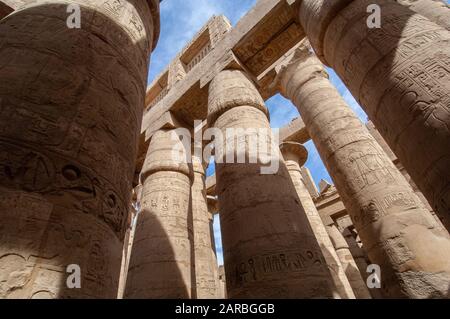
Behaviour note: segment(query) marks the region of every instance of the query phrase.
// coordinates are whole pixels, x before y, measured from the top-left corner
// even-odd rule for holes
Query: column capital
[[[324,78],[328,80],[329,76],[324,66],[313,51],[308,41],[304,40],[291,55],[284,60],[284,62],[277,67],[277,76],[275,81],[277,86],[278,86],[281,94],[288,99],[293,99],[296,90],[310,81],[317,78]]]
[[[296,142],[284,142],[280,144],[280,149],[282,153],[283,157],[286,161],[292,161],[296,162],[301,168],[306,162],[308,157],[308,152],[306,148],[301,144]]]
[[[219,209],[218,204],[218,200],[217,196],[215,196],[207,195],[207,200],[208,210],[211,216],[212,216],[217,213]]]
[[[199,173],[197,174],[205,175],[205,170],[207,165],[202,159],[197,156],[193,155],[192,158],[192,169],[194,173]]]
[[[189,164],[190,160],[188,157],[190,153],[191,141],[184,142],[173,129],[162,129],[155,132],[151,139],[141,174],[141,183],[143,183],[146,178],[153,173],[160,171],[171,171],[180,172],[190,176],[191,169]]]
[[[160,4],[161,0],[147,0],[147,2],[150,8],[151,16],[152,14],[153,30],[153,38],[152,49],[153,51],[156,47],[159,39],[160,33]]]
[[[338,14],[341,10],[355,0],[335,0],[331,1],[325,0],[305,0],[300,2],[299,19],[302,23],[304,30],[311,42],[319,59],[325,64],[328,65],[324,56],[324,39],[330,23]]]
[[[208,110],[208,122],[211,127],[219,116],[232,108],[242,106],[251,106],[261,110],[269,119],[269,114],[263,99],[256,88],[253,82],[246,73],[240,70],[225,70],[216,75],[209,87]]]

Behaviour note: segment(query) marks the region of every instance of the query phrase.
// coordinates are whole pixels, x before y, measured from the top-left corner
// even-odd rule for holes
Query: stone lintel
[[[289,124],[279,129],[279,137],[282,142],[289,141],[298,143],[303,144],[309,141],[310,137],[306,129],[305,125],[303,121],[300,117],[296,117],[298,118],[293,119]]]
[[[188,73],[168,91],[165,97],[146,112],[143,119],[142,132],[148,128],[153,119],[158,118],[165,112],[169,110],[191,107],[193,98],[186,99],[186,93],[194,89],[194,93],[202,90],[217,73],[226,68],[258,69],[258,74],[254,73],[250,75],[255,78],[294,46],[304,37],[300,27],[295,22],[295,10],[284,0],[261,0],[238,22],[235,28],[228,32],[224,38],[218,42],[211,52],[200,61],[193,71]],[[267,60],[259,56],[263,50],[271,48],[272,55]],[[258,44],[257,36],[262,34],[266,37]],[[206,104],[202,102],[199,106],[206,109]],[[252,46],[258,46],[257,51],[252,51]],[[190,103],[179,103],[179,100],[188,101]],[[259,70],[259,60],[263,69]],[[275,32],[272,34],[264,34],[268,32]],[[201,111],[197,114],[207,114]],[[273,25],[269,21],[275,21]],[[197,94],[199,98],[203,94]],[[265,94],[265,98],[271,97]],[[277,93],[272,90],[272,94]]]
[[[178,119],[172,112],[168,111],[169,112],[166,112],[159,118],[153,122],[151,124],[145,132],[145,138],[146,140],[150,140],[154,133],[159,130],[162,129],[172,129],[184,127],[188,127],[185,123]]]

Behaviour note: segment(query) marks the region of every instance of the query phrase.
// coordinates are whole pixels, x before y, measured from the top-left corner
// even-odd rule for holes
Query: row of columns
[[[446,297],[450,279],[449,274],[450,241],[448,233],[440,226],[418,198],[411,187],[330,82],[323,66],[307,45],[302,45],[279,75],[280,92],[297,106],[311,137],[332,177],[372,262],[379,265],[382,271],[382,292],[384,297],[410,297],[415,298]],[[286,161],[272,150],[254,164],[245,164],[216,162],[216,191],[218,195],[228,296],[232,298],[267,298],[281,296],[294,298],[305,297],[336,298],[371,297],[353,259],[349,259],[349,247],[335,228],[323,226],[299,173],[299,169],[305,159],[304,148],[292,144],[281,145]],[[215,77],[209,86],[208,123],[221,130],[228,139],[215,145],[216,160],[230,154],[227,145],[237,143],[225,133],[226,129],[267,129],[262,140],[267,144],[263,149],[270,150],[272,142],[267,109],[254,84],[244,72],[239,70],[224,70]],[[269,175],[261,174],[261,168],[268,159],[279,162],[278,172]],[[235,158],[250,158],[250,154],[239,154],[239,148],[231,155]],[[251,144],[252,136],[246,136],[245,145]]]
[[[348,251],[343,251],[341,242],[336,242],[337,233],[333,233],[335,239],[334,246],[330,237],[329,232],[323,223],[312,198],[306,186],[301,173],[301,167],[306,163],[307,157],[307,150],[303,145],[293,142],[285,142],[281,144],[282,154],[299,198],[301,204],[304,209],[317,240],[320,246],[326,262],[338,290],[343,298],[352,298],[365,299],[372,298],[356,266],[352,256]]]
[[[141,211],[138,218],[125,291],[123,298],[218,298],[218,274],[212,234],[212,216],[209,212],[206,199],[204,162],[196,156],[191,159],[185,157],[190,153],[175,129],[162,129],[154,133],[151,139],[141,175],[142,188]]]
[[[120,3],[76,0],[86,18],[79,29],[66,28],[67,5],[49,2],[22,8],[0,21],[0,33],[5,37],[0,44],[0,202],[1,234],[0,261],[0,297],[31,298],[83,297],[116,298],[139,130],[145,94],[149,57],[157,35],[158,0],[125,1]],[[302,0],[298,17],[319,59],[336,71],[357,99],[438,214],[450,212],[450,162],[449,96],[450,34],[441,21],[432,22],[414,11],[391,0]],[[307,46],[300,49],[280,75],[280,91],[296,105],[358,231],[371,261],[381,266],[384,297],[447,297],[450,280],[450,240],[448,234],[436,221],[327,78],[324,68]],[[337,253],[326,253],[332,248],[296,173],[298,164],[288,156],[287,164],[277,150],[269,152],[255,164],[215,163],[228,293],[230,298],[328,298],[347,298],[364,293],[342,274],[348,268],[338,253],[346,250],[334,240]],[[202,166],[170,155],[178,141],[172,130],[164,128],[153,135],[142,173],[142,209],[137,226],[124,297],[153,298],[209,296],[214,289],[213,249],[204,193]],[[267,150],[273,145],[267,109],[252,80],[241,70],[224,70],[215,77],[209,86],[208,123],[223,131],[229,128],[262,128]],[[82,269],[82,289],[67,289],[66,266],[76,265]],[[374,4],[381,6],[383,28],[371,29],[367,26],[367,6]],[[279,171],[270,175],[260,173],[267,160],[278,161]],[[216,145],[216,156],[222,156],[233,139]],[[203,267],[193,267],[197,259]]]
[[[307,45],[302,45],[296,52],[292,59],[281,72],[280,86],[282,94],[290,99],[296,105],[310,135],[339,192],[341,198],[359,234],[371,261],[380,266],[383,271],[382,288],[385,296],[396,297],[400,296],[421,298],[446,296],[450,279],[450,242],[448,233],[439,225],[414,192],[412,188],[356,115],[349,107],[329,80],[324,68]],[[419,243],[416,238],[421,238]]]
[[[301,204],[285,164],[276,145],[277,150],[272,150],[273,138],[268,119],[268,112],[262,99],[253,83],[245,73],[239,70],[224,70],[215,77],[209,86],[208,123],[222,131],[223,136],[228,136],[223,142],[215,144],[216,174],[216,192],[218,197],[224,261],[227,285],[228,298],[328,298],[337,297],[339,293]],[[256,163],[220,163],[220,161],[231,148],[233,158],[248,158],[253,154],[248,154],[249,147],[242,148],[228,147],[226,145],[245,142],[247,147],[255,137],[262,145],[261,149],[267,150],[265,154],[258,154]],[[226,129],[260,129],[257,137],[248,134],[245,141],[236,141],[232,134],[226,134]],[[261,174],[261,167],[269,161],[279,163],[279,169],[272,174]],[[247,154],[239,154],[243,150]]]
[[[448,215],[450,211],[450,131],[449,126],[450,106],[450,32],[441,21],[434,18],[448,14],[448,6],[431,7],[429,12],[424,11],[424,2],[431,6],[432,1],[417,1],[408,8],[394,1],[386,0],[306,0],[301,2],[298,17],[317,55],[323,63],[333,68],[373,122],[437,214]],[[367,23],[368,15],[368,6],[378,5],[381,16],[381,28],[370,28]],[[427,16],[437,22],[430,21]]]
[[[300,19],[320,58],[335,69],[359,100],[381,131],[438,212],[447,213],[448,188],[442,175],[448,177],[448,129],[442,122],[446,123],[445,99],[438,89],[435,93],[414,79],[437,80],[447,76],[439,67],[446,67],[448,50],[434,48],[433,44],[447,42],[447,33],[404,8],[386,1],[377,1],[387,22],[381,31],[368,31],[360,19],[348,19],[361,16],[369,1],[337,1],[331,5],[304,0],[300,9]],[[410,186],[328,81],[322,66],[305,48],[282,73],[281,91],[296,104],[356,226],[372,262],[378,263],[383,271],[383,295],[390,297],[446,297],[449,280],[449,237],[416,196]],[[285,150],[286,163],[280,158],[280,171],[268,176],[260,174],[261,164],[238,164],[216,163],[216,170],[228,292],[230,298],[269,297],[370,297],[353,259],[349,259],[349,247],[334,227],[325,229],[298,173],[301,160],[288,144]],[[170,246],[158,246],[170,254],[151,259],[151,266],[145,266],[145,253],[137,251],[135,265],[129,270],[137,277],[130,283],[128,296],[146,296],[144,290],[152,292],[150,297],[208,297],[214,289],[211,238],[207,239],[209,224],[204,217],[207,213],[204,194],[198,195],[205,188],[198,181],[204,179],[202,163],[193,164],[193,182],[188,199],[188,182],[190,174],[180,162],[174,167],[162,159],[153,171],[147,168],[143,177],[150,176],[147,197],[150,201],[149,218],[157,220],[144,233],[155,232],[161,236],[156,242],[169,242]],[[224,131],[229,128],[269,128],[267,109],[250,79],[240,70],[226,70],[217,75],[210,86],[208,123]],[[182,206],[178,218],[164,215],[164,204],[177,203],[180,198],[191,205],[190,209]],[[158,271],[150,277],[160,280],[141,281],[151,271],[168,262],[174,271]],[[379,39],[389,40],[385,52],[373,51],[367,44],[376,45]],[[413,24],[405,21],[425,22],[426,26],[418,36]],[[350,54],[355,45],[366,55],[363,61]],[[236,141],[228,140],[222,145],[215,145],[218,157],[225,153],[226,145]],[[395,35],[394,22],[405,24],[399,39]],[[436,66],[423,62],[431,56],[437,61],[438,56],[444,58]],[[341,47],[337,49],[336,29],[345,31],[340,38]],[[153,246],[154,239],[142,238],[143,247]],[[411,59],[413,53],[416,59],[406,67],[399,64]],[[412,133],[422,133],[417,144],[411,137]],[[399,61],[394,60],[390,50],[401,53]],[[162,209],[151,199],[155,196],[162,201]],[[425,46],[420,53],[410,43]],[[418,161],[410,154],[420,154],[427,154]],[[391,71],[388,78],[376,69]],[[142,291],[135,290],[138,283],[145,283]],[[160,195],[164,190],[172,191],[172,195]],[[436,135],[431,143],[421,143]],[[369,56],[375,62],[364,64]],[[272,137],[267,133],[266,139],[269,144]],[[363,40],[354,42],[356,34]],[[376,84],[380,82],[386,86],[379,88]],[[151,255],[159,255],[150,249]]]

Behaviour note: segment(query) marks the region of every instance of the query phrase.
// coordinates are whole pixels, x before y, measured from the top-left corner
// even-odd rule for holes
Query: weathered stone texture
[[[217,262],[214,249],[214,241],[213,234],[211,230],[212,219],[213,215],[209,213],[206,199],[205,178],[205,172],[202,160],[194,155],[192,160],[193,174],[193,181],[191,189],[192,199],[193,236],[194,246],[195,273],[196,289],[196,298],[201,299],[209,299],[218,297],[218,273]]]
[[[332,297],[332,281],[321,252],[291,181],[284,162],[279,154],[278,145],[266,155],[271,159],[279,162],[280,168],[278,172],[272,175],[261,174],[261,160],[256,164],[218,163],[217,158],[221,158],[228,143],[234,143],[236,139],[228,139],[224,145],[215,144],[217,184],[216,189],[219,199],[219,205],[228,298],[287,298],[316,297],[323,298]],[[242,71],[235,70],[228,70],[220,72],[209,86],[209,123],[224,132],[228,128],[261,128],[266,129],[262,140],[273,146],[273,137],[270,128],[264,103],[253,84]],[[247,136],[245,144],[251,139]]]
[[[81,29],[70,29],[66,26],[68,1],[24,1],[19,9],[0,21],[0,168],[0,298],[53,298],[74,297],[85,298],[116,297],[135,157],[146,87],[149,56],[158,22],[149,5],[157,12],[159,3],[145,0],[113,1],[70,1],[81,6]],[[76,264],[81,267],[82,289],[66,289],[66,266]]]
[[[316,52],[324,63],[332,67],[341,78],[377,127],[381,134],[398,157],[419,188],[426,197],[437,214],[449,214],[450,210],[450,43],[450,32],[424,17],[393,1],[387,0],[339,0],[335,1],[313,0],[306,0],[301,3],[299,18]],[[367,7],[372,4],[381,6],[381,28],[367,28]]]
[[[301,167],[305,164],[308,154],[306,148],[301,144],[293,142],[286,142],[281,144],[280,148],[288,170],[300,201],[300,203],[304,210],[317,241],[320,247],[336,288],[336,297],[351,299],[356,298],[345,273],[319,214],[302,178]]]
[[[396,0],[397,2],[422,15],[432,21],[450,31],[450,8],[445,0]]]
[[[304,45],[299,48],[281,74],[281,87],[283,94],[291,99],[298,109],[325,165],[334,181],[348,212],[351,217],[372,262],[378,264],[383,270],[383,291],[386,297],[411,297],[418,298],[447,296],[450,279],[450,241],[448,233],[443,230],[413,191],[411,187],[330,82],[324,69],[320,62],[310,51],[308,46]]]
[[[331,226],[326,226],[326,230],[333,245],[346,275],[355,294],[356,298],[361,299],[370,299],[371,295],[367,287],[366,282],[361,275],[361,273],[352,255],[348,245],[343,236],[339,231],[335,225],[329,225]],[[366,271],[367,267],[362,270]]]
[[[141,176],[143,186],[141,202],[141,211],[138,217],[125,292],[125,298],[188,298],[192,296],[193,245],[192,238],[192,218],[190,208],[191,171],[187,159],[182,157],[185,150],[178,134],[173,130],[159,130],[152,136]],[[174,149],[179,150],[178,154],[174,154]]]

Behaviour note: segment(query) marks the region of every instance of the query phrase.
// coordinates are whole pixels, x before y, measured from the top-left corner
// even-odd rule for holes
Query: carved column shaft
[[[321,252],[291,181],[284,162],[279,155],[278,145],[274,144],[264,102],[251,81],[243,72],[236,70],[227,70],[218,74],[212,82],[209,89],[208,123],[221,130],[224,137],[228,129],[261,129],[260,132],[237,137],[232,135],[224,141],[218,141],[215,146],[216,171],[217,181],[216,189],[218,194],[228,298],[277,298],[281,296],[288,298],[332,297],[331,278]],[[260,138],[257,143],[266,147],[265,157],[279,164],[279,170],[270,174],[261,174],[261,168],[266,161],[262,159],[262,154],[258,154],[258,160],[256,164],[249,163],[248,148],[256,135]],[[231,150],[226,147],[235,142],[246,145],[245,155],[248,157],[246,163],[226,163],[224,153],[232,154],[236,160],[239,153],[236,147]]]
[[[0,21],[0,175],[0,298],[115,298],[117,294],[122,252],[138,138],[146,88],[149,56],[157,36],[158,12],[158,1],[123,1],[117,6],[116,1],[78,0],[70,2],[80,6],[81,28],[70,29],[66,23],[70,14],[66,12],[68,3],[38,0],[24,2],[21,8]],[[66,268],[70,265],[79,265],[81,273],[81,289],[67,289],[66,282],[68,275]]]
[[[188,298],[192,296],[193,249],[192,234],[192,213],[190,209],[191,197],[191,173],[187,160],[182,158],[187,154],[177,133],[173,130],[158,130],[152,137],[141,175],[143,187],[141,202],[141,211],[138,217],[125,292],[125,298]],[[178,150],[178,154],[173,150]]]
[[[130,259],[132,246],[134,239],[134,235],[135,233],[137,216],[140,210],[140,201],[142,190],[142,185],[139,185],[134,188],[132,194],[132,201],[130,205],[130,211],[128,221],[128,228],[125,237],[124,241],[122,259],[121,274],[119,282],[118,299],[122,299],[124,294],[125,287],[127,278]]]
[[[211,221],[212,215],[209,213],[206,199],[205,178],[205,173],[202,159],[193,155],[193,182],[191,190],[192,194],[193,237],[194,241],[195,268],[196,290],[196,298],[201,299],[206,299],[217,298],[217,282],[218,278],[217,267],[217,263],[214,252],[214,238],[211,229]]]
[[[348,245],[344,238],[337,228],[333,225],[329,226],[326,226],[326,230],[332,242],[338,257],[355,294],[358,299],[362,298],[366,299],[370,299],[371,295],[368,290],[366,283],[362,276],[358,266],[355,261],[351,253]],[[362,271],[366,271],[366,266]]]
[[[333,279],[337,292],[342,298],[351,299],[355,298],[355,295],[343,269],[332,243],[329,237],[325,227],[308,190],[307,189],[301,174],[301,167],[306,161],[308,153],[305,147],[299,143],[287,142],[283,142],[280,147],[288,170],[303,208],[316,238],[319,244],[324,257]]]
[[[301,3],[299,18],[315,51],[323,62],[334,69],[363,108],[425,196],[437,214],[449,214],[450,208],[450,32],[395,1],[387,0],[338,0],[334,1],[316,0],[306,0]],[[377,5],[380,10],[375,11],[375,16],[380,13],[380,28],[369,28],[367,20],[371,18],[367,12],[369,5]]]
[[[397,2],[422,15],[431,21],[449,30],[450,30],[450,9],[448,5],[445,0],[397,0]]]
[[[211,249],[212,259],[214,260],[215,270],[214,268],[215,274],[216,289],[218,299],[225,299],[225,293],[224,295],[225,290],[220,279],[219,267],[218,263],[217,248],[215,240],[214,220],[214,216],[218,213],[218,205],[216,196],[207,196],[207,204],[209,215],[210,222],[211,244]]]
[[[397,297],[413,297],[446,296],[450,278],[450,240],[447,232],[438,226],[434,218],[415,194],[411,187],[358,118],[345,102],[328,79],[325,71],[319,60],[310,52],[308,46],[302,46],[297,51],[291,61],[281,75],[281,88],[284,95],[290,98],[297,107],[312,139],[339,192],[342,200],[359,234],[371,261],[381,266],[383,273],[383,289],[386,296]]]

